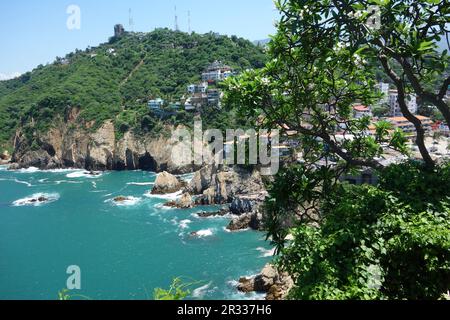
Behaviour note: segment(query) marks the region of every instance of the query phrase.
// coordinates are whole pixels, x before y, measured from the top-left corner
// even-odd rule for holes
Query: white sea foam
[[[209,283],[196,289],[192,291],[192,297],[197,299],[201,299],[205,297],[206,294],[211,292],[215,290],[214,289],[210,289],[212,282]]]
[[[228,229],[225,227],[223,227],[223,230],[228,233],[234,233],[245,232],[250,231],[250,228],[243,229],[239,230],[233,230],[233,231]]]
[[[142,199],[137,197],[124,197],[127,199],[123,201],[115,201],[115,199],[109,199],[104,202],[106,203],[110,203],[114,205],[119,207],[123,207],[134,206],[141,202]]]
[[[210,229],[201,230],[196,232],[195,231],[195,235],[199,238],[203,238],[213,236],[214,232],[214,230],[210,228]]]
[[[8,167],[7,165],[0,165],[0,171],[5,171],[9,168]]]
[[[266,293],[261,293],[255,292],[245,293],[238,291],[237,286],[238,288],[239,282],[235,280],[232,280],[227,282],[227,284],[230,288],[231,292],[226,292],[227,295],[230,300],[247,300],[256,301],[265,300],[266,296]],[[255,277],[257,275],[252,275],[254,276],[249,276],[245,278],[250,279],[251,279]]]
[[[81,184],[84,182],[80,181],[76,181],[64,180],[60,180],[53,182],[57,185],[59,185],[64,183],[71,184]]]
[[[56,201],[59,200],[59,194],[55,193],[50,194],[44,193],[38,193],[25,198],[17,200],[13,202],[13,206],[19,207],[20,206],[42,206],[40,205],[51,203]],[[40,198],[44,198],[48,200],[44,202],[42,202],[36,201]]]
[[[98,172],[94,172],[94,174],[91,174],[91,172],[85,171],[76,171],[66,175],[67,178],[85,178],[96,179],[102,176],[102,173]]]
[[[21,184],[28,185],[26,186],[31,187],[34,186],[30,183],[26,181],[22,181],[17,179],[14,179],[14,182]]]
[[[66,173],[71,172],[82,171],[79,169],[71,168],[68,168],[64,169],[59,169],[45,170],[42,172],[55,173]]]
[[[179,226],[181,229],[185,229],[189,228],[189,226],[192,222],[193,221],[187,219],[185,220],[180,221]]]
[[[15,183],[27,185],[28,187],[32,187],[33,185],[30,183],[29,182],[16,179],[0,179],[0,181],[8,181],[15,182]]]
[[[228,220],[234,218],[235,218],[235,216],[229,213],[224,215],[213,215],[206,217],[201,217],[198,215],[202,212],[196,212],[198,213],[193,213],[192,212],[191,217],[198,219],[205,220],[205,219],[216,220]]]
[[[150,193],[152,192],[147,192],[147,193],[143,195],[148,198],[154,198],[171,200],[175,200],[179,198],[182,194],[182,192],[181,190],[175,193],[160,195],[154,195]]]
[[[28,167],[30,168],[22,169],[17,170],[17,172],[22,173],[35,173],[41,171],[39,168],[33,167]]]
[[[155,184],[151,182],[130,182],[128,183],[127,184],[127,185],[140,186],[151,186]]]
[[[261,258],[269,257],[273,257],[275,254],[275,248],[271,249],[266,249],[262,247],[259,247],[255,249],[261,253]]]

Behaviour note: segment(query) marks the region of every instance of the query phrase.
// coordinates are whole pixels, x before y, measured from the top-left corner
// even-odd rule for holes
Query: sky
[[[201,34],[212,31],[222,34],[235,35],[251,40],[262,40],[275,33],[274,23],[278,16],[272,0],[106,0],[42,0],[36,1],[28,0],[0,1],[0,28],[1,32],[0,65],[0,80],[12,77],[31,70],[40,64],[50,63],[58,56],[63,56],[77,49],[83,49],[106,42],[113,34],[113,26],[118,23],[122,23],[126,30],[130,30],[129,19],[129,10],[131,9],[134,24],[133,31],[148,32],[158,27],[175,28],[175,7],[176,5],[180,31],[188,31],[188,11],[191,11],[191,30]],[[67,11],[73,4],[80,9],[79,29],[74,11]]]

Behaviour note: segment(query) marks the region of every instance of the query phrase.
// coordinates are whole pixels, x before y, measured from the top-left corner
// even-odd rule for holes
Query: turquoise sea
[[[167,288],[176,276],[199,282],[193,288],[192,299],[256,299],[262,296],[241,294],[235,289],[236,281],[240,276],[257,274],[272,258],[270,246],[262,233],[247,231],[232,233],[225,231],[230,217],[200,218],[194,213],[205,211],[217,211],[215,207],[200,207],[188,210],[166,209],[161,206],[176,195],[159,198],[148,195],[157,175],[147,172],[106,172],[94,177],[90,176],[79,170],[60,170],[45,172],[32,169],[10,172],[0,165],[0,299],[57,299],[58,292],[66,287],[66,281],[69,276],[66,272],[68,266],[76,265],[81,268],[81,289],[70,294],[83,295],[93,299],[152,299],[154,288],[160,287]],[[50,198],[52,202],[39,205],[24,205],[23,200],[40,194]],[[110,201],[117,196],[135,197],[121,207]],[[202,237],[192,238],[190,233],[196,231]]]

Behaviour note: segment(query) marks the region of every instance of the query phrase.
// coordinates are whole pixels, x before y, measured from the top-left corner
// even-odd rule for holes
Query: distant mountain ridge
[[[270,41],[272,39],[268,38],[267,39],[257,40],[253,41],[253,44],[257,46],[262,46],[262,47],[267,45]]]

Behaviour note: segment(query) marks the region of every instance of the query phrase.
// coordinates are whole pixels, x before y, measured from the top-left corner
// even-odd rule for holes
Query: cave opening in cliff
[[[146,171],[153,171],[153,172],[157,171],[157,163],[153,157],[147,152],[144,156],[138,158],[139,169]]]

